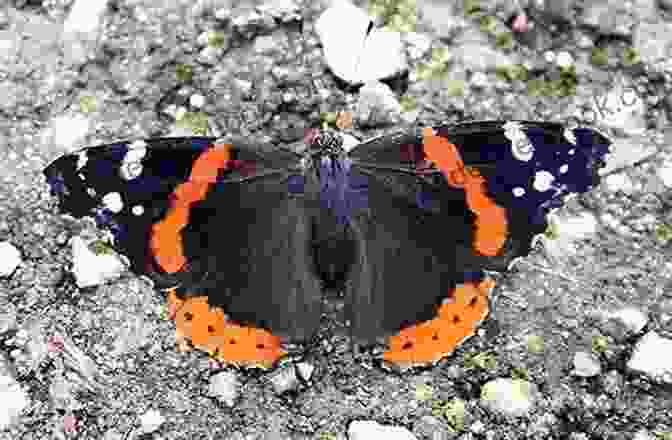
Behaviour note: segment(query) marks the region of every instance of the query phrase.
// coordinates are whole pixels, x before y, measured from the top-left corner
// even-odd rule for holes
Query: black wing
[[[368,192],[368,206],[353,213],[352,226],[358,244],[356,269],[351,276],[348,293],[353,334],[366,342],[404,330],[389,341],[405,340],[408,356],[399,356],[399,346],[387,352],[390,359],[435,360],[448,353],[465,337],[465,329],[475,329],[474,325],[465,326],[465,320],[481,320],[487,312],[486,289],[470,288],[465,302],[463,283],[481,279],[480,270],[505,270],[513,259],[528,254],[533,236],[545,230],[547,210],[561,205],[564,196],[573,192],[584,192],[597,182],[597,169],[603,165],[609,142],[597,132],[589,129],[575,129],[568,132],[558,124],[520,122],[486,121],[433,128],[430,133],[411,131],[378,138],[355,147],[349,154],[353,162],[351,179],[356,182],[364,179]],[[453,323],[447,322],[441,304],[446,297],[451,302]],[[424,340],[409,340],[408,334],[423,335]],[[475,312],[467,307],[471,302],[479,311]],[[466,307],[455,309],[455,302]]]
[[[177,329],[181,334],[194,339],[195,345],[218,351],[225,361],[229,352],[238,361],[268,360],[262,352],[267,348],[278,349],[257,342],[265,337],[254,327],[262,327],[292,338],[306,338],[314,332],[320,317],[321,289],[310,258],[310,229],[315,213],[305,200],[303,177],[299,169],[300,156],[292,152],[238,139],[216,140],[212,138],[163,138],[130,143],[126,142],[89,148],[59,158],[46,168],[45,174],[64,211],[77,217],[94,215],[100,226],[112,231],[116,249],[130,258],[134,272],[150,275],[160,287],[175,287],[178,297],[184,300],[182,314],[189,319],[189,329]],[[209,308],[200,308],[201,318],[185,310],[196,310],[198,304],[188,301],[205,297],[210,308],[220,307],[228,320],[211,319]],[[242,337],[259,333],[259,338]]]

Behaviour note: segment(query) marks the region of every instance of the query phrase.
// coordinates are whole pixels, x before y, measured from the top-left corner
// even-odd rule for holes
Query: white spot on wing
[[[123,162],[120,168],[120,173],[121,177],[125,180],[131,180],[136,178],[142,174],[143,167],[140,162]]]
[[[577,142],[573,129],[567,128],[566,127],[563,133],[563,134],[566,140],[570,143],[574,145],[576,145]]]
[[[514,196],[516,197],[520,197],[524,195],[525,193],[525,189],[521,187],[515,187],[512,191]]]
[[[81,170],[86,164],[88,161],[88,156],[86,152],[87,151],[82,151],[78,153],[78,158],[77,165],[76,167],[77,171]]]
[[[144,212],[144,207],[141,205],[136,205],[132,207],[132,214],[136,216],[141,216]]]
[[[536,190],[541,192],[546,191],[550,189],[551,185],[555,178],[550,172],[546,171],[538,171],[535,175],[533,186]]]
[[[503,126],[505,131],[505,135],[511,142],[512,154],[516,159],[527,162],[531,160],[534,154],[534,148],[529,139],[523,130],[522,126],[519,122],[511,121],[507,121]]]
[[[102,202],[105,207],[114,213],[120,212],[123,208],[123,202],[121,196],[118,192],[115,192],[106,194],[102,199]]]
[[[137,162],[144,158],[146,154],[147,150],[146,146],[147,146],[146,142],[142,140],[136,140],[128,146],[128,150],[124,158],[124,162]]]
[[[559,169],[559,173],[562,174],[566,173],[568,170],[568,166],[567,164],[563,164]]]

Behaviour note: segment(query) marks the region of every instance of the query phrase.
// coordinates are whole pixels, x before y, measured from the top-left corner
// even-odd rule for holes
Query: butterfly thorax
[[[313,176],[319,184],[319,198],[323,205],[331,209],[341,221],[346,221],[350,213],[348,197],[349,180],[351,161],[347,156],[343,144],[343,137],[335,130],[315,130],[308,140],[308,146],[306,150],[304,162],[308,165],[306,170],[308,174]]]

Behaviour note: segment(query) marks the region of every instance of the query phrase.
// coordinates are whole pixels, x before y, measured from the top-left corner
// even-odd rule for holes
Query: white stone
[[[343,139],[343,147],[346,152],[350,151],[350,150],[361,143],[360,140],[353,136],[349,134],[345,133],[341,133],[341,135]]]
[[[311,379],[312,375],[315,370],[315,366],[307,362],[301,362],[296,365],[296,367],[297,371],[303,380],[308,381]]]
[[[562,68],[567,68],[574,64],[574,60],[571,54],[565,51],[561,51],[561,52],[557,54],[555,61],[558,66]]]
[[[627,194],[633,190],[633,183],[629,176],[623,172],[611,174],[604,179],[604,182],[609,189],[614,192],[620,190]]]
[[[627,363],[627,367],[632,370],[644,373],[655,380],[667,383],[672,385],[672,356],[668,354],[672,353],[672,339],[664,338],[653,332],[649,332],[643,336],[636,346],[631,358]]]
[[[394,93],[387,85],[378,81],[372,81],[367,83],[359,90],[359,98],[356,105],[354,119],[358,120],[360,124],[373,125],[384,123],[394,122],[401,114],[401,106]]]
[[[144,433],[150,433],[155,431],[165,422],[165,417],[161,415],[160,411],[154,410],[150,410],[140,416],[141,430]]]
[[[105,254],[97,255],[89,249],[87,243],[81,237],[72,237],[71,242],[73,257],[73,272],[77,285],[81,288],[97,285],[111,279],[117,278],[125,269],[125,263],[115,254]]]
[[[235,402],[239,395],[239,390],[240,384],[236,374],[232,372],[221,372],[210,377],[208,391],[211,396],[213,396],[230,407],[234,406]]]
[[[8,276],[12,274],[22,261],[21,259],[21,255],[18,249],[9,242],[8,241],[0,242],[0,277]]]
[[[668,161],[661,166],[657,171],[657,175],[662,181],[665,186],[672,188],[672,161]]]
[[[50,141],[57,146],[69,148],[73,146],[78,141],[85,137],[90,127],[90,120],[82,115],[62,115],[55,117],[52,121],[51,130],[49,133]]]
[[[205,98],[203,95],[199,94],[193,94],[190,98],[190,105],[193,107],[198,108],[202,108],[205,103]]]
[[[647,110],[646,105],[639,95],[635,93],[632,88],[621,85],[617,85],[605,94],[596,97],[591,101],[593,114],[597,116],[598,122],[606,126],[620,131],[628,135],[641,135],[646,130],[646,121],[645,117]]]
[[[555,217],[560,234],[565,235],[571,239],[579,239],[588,237],[596,233],[598,224],[597,220],[594,215],[588,212],[583,212],[582,214],[575,216],[571,216]]]
[[[573,374],[583,377],[591,377],[600,374],[601,370],[601,366],[599,360],[595,356],[590,353],[581,351],[574,354],[573,363],[574,367]]]
[[[64,33],[79,33],[90,34],[97,31],[102,15],[106,12],[108,0],[76,0],[70,8],[70,12],[64,24]]]
[[[648,324],[648,316],[640,310],[634,307],[627,307],[610,313],[610,317],[619,320],[623,323],[628,330],[634,333],[638,333]]]
[[[347,1],[340,1],[329,8],[319,17],[315,24],[315,29],[321,41],[326,61],[333,73],[345,81],[355,84],[386,78],[402,71],[407,68],[402,41],[400,33],[379,29],[373,29],[367,36],[366,32],[371,22],[370,18],[364,11]],[[348,32],[343,32],[344,24],[347,24]]]
[[[0,379],[0,430],[8,428],[17,423],[21,412],[30,402],[29,397],[27,394],[14,379],[9,376],[2,376]]]
[[[297,376],[297,372],[293,365],[289,365],[289,366],[281,368],[272,373],[269,380],[273,387],[275,393],[279,395],[285,392],[296,389],[299,385],[299,381]]]
[[[537,395],[537,391],[536,386],[532,383],[520,379],[498,378],[483,385],[482,390],[481,399],[484,405],[494,411],[511,416],[520,416],[525,414],[532,408]]]
[[[348,428],[348,436],[349,440],[371,440],[375,439],[394,440],[417,440],[417,437],[411,433],[407,428],[389,425],[382,425],[374,421],[353,421]]]

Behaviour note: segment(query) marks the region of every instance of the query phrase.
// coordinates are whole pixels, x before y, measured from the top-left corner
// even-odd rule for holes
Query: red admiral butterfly
[[[547,229],[546,214],[569,194],[588,191],[596,182],[611,142],[590,128],[568,128],[560,124],[520,121],[486,121],[407,130],[369,140],[347,150],[338,131],[315,130],[302,154],[244,139],[160,138],[92,147],[58,158],[44,172],[64,211],[77,217],[92,216],[113,235],[115,248],[129,258],[133,271],[150,276],[158,287],[169,291],[169,303],[182,347],[187,341],[225,363],[271,365],[284,355],[282,340],[305,341],[316,332],[320,321],[325,290],[343,291],[346,316],[353,342],[367,344],[383,340],[388,345],[382,359],[401,367],[429,364],[451,353],[463,340],[472,335],[489,310],[489,292],[495,284],[482,271],[505,271],[514,258],[528,254],[533,237]]]

